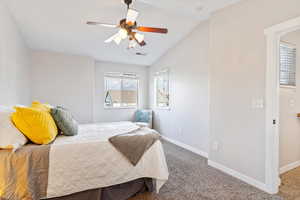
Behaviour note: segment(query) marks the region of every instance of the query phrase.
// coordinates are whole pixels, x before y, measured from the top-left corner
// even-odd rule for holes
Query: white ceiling
[[[139,25],[159,27],[166,27],[170,30],[167,35],[148,33],[144,34],[148,46],[141,48],[127,50],[127,43],[125,40],[119,47],[115,43],[105,44],[103,41],[118,31],[117,30],[98,26],[93,27],[86,25],[86,21],[97,21],[116,24],[126,15],[126,6],[119,0],[21,0],[5,0],[14,17],[29,47],[38,50],[46,50],[79,55],[91,56],[97,60],[144,65],[151,65],[169,49],[194,29],[201,20],[207,19],[211,12],[238,1],[239,0],[135,0],[132,6],[141,13],[137,21]],[[145,52],[148,56],[136,56],[135,52]]]

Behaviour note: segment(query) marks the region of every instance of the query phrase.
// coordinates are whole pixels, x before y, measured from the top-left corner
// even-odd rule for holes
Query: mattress
[[[103,188],[132,181],[141,178],[152,178],[155,182],[157,193],[167,180],[169,175],[164,152],[160,141],[156,141],[144,155],[135,167],[119,152],[112,146],[108,140],[111,136],[132,132],[133,134],[141,132],[146,133],[152,133],[156,131],[145,127],[141,128],[130,122],[118,122],[116,123],[110,123],[88,124],[79,126],[79,135],[70,137],[64,136],[59,136],[51,146],[49,156],[49,169],[47,193],[47,198],[51,198],[69,195],[80,192],[99,188]]]

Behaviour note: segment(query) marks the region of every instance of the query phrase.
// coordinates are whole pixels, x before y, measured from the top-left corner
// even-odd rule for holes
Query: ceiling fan
[[[129,40],[129,48],[134,48],[138,43],[140,46],[144,46],[147,44],[144,40],[144,35],[137,32],[137,31],[142,32],[148,32],[165,34],[168,33],[168,29],[164,28],[158,28],[150,27],[138,26],[136,20],[139,14],[139,12],[135,10],[130,8],[131,3],[132,5],[132,0],[124,0],[124,2],[127,6],[128,9],[126,18],[121,20],[120,21],[118,25],[109,24],[105,23],[95,22],[88,21],[87,24],[90,25],[98,25],[110,28],[120,28],[120,30],[114,35],[106,40],[105,39],[105,43],[109,43],[113,41],[118,45],[122,42],[121,41],[128,38]]]

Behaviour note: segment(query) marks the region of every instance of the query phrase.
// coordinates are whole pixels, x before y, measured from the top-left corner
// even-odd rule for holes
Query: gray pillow
[[[66,109],[62,107],[59,106],[51,109],[51,114],[57,126],[62,132],[63,135],[69,136],[73,136],[78,134],[78,125],[77,121],[73,118],[72,114]]]

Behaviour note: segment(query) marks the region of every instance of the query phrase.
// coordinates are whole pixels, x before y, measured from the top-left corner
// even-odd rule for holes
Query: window
[[[280,85],[283,86],[296,86],[296,50],[295,46],[281,42],[280,47]]]
[[[139,82],[137,77],[136,74],[127,73],[121,74],[123,73],[107,73],[104,78],[105,84],[104,106],[107,108],[136,108],[138,104],[138,82]]]
[[[167,109],[170,107],[170,103],[169,86],[169,70],[165,70],[163,71],[157,72],[155,76],[155,103],[157,108]]]

